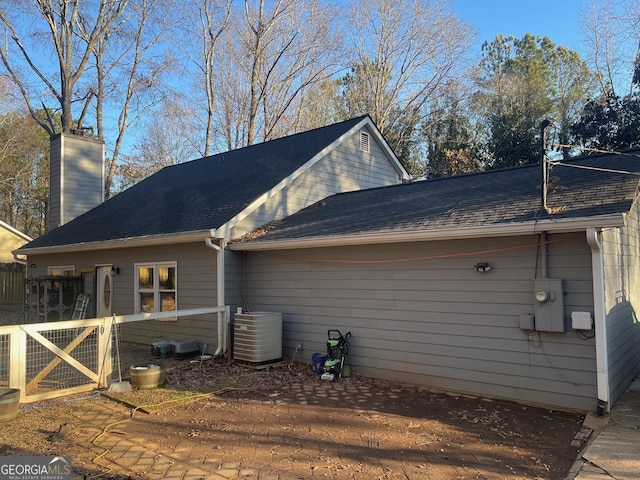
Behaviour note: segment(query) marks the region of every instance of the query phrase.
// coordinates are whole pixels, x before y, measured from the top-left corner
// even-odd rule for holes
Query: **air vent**
[[[362,132],[360,134],[360,147],[361,151],[365,152],[369,152],[370,150],[370,137],[368,133]]]

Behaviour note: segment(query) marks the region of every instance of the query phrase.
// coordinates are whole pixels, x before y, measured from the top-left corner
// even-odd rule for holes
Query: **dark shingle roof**
[[[346,236],[407,232],[411,231],[482,227],[551,219],[555,220],[594,217],[629,211],[638,191],[638,176],[604,171],[574,168],[557,164],[551,169],[547,203],[549,214],[541,210],[541,166],[535,165],[492,171],[334,195],[264,229],[262,235],[245,239],[252,244],[268,241],[285,241]],[[599,155],[591,157],[583,157],[562,163],[582,166],[640,172],[640,158],[628,155]],[[636,155],[640,154],[638,150],[627,152]]]
[[[27,249],[169,234],[201,231],[220,227],[249,205],[253,201],[305,164],[321,151],[355,126],[366,117],[361,117],[298,134],[165,168],[72,221],[47,233],[26,245]]]

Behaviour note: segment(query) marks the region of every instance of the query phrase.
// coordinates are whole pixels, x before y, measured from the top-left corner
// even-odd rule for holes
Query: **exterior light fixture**
[[[490,267],[489,263],[483,262],[485,263],[476,263],[478,264],[474,265],[474,269],[479,272],[487,272],[491,270],[491,265]]]
[[[110,273],[113,278],[115,275],[119,275],[120,271],[119,267],[113,267],[113,265]]]

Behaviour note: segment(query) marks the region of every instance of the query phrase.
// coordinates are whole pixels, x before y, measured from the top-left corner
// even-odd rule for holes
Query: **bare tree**
[[[225,67],[225,63],[221,59],[220,45],[224,43],[225,39],[223,34],[228,29],[230,24],[229,20],[235,0],[192,0],[188,2],[183,2],[176,11],[178,17],[176,21],[177,40],[181,46],[184,58],[185,79],[189,79],[192,83],[186,88],[181,88],[181,94],[188,96],[191,102],[199,107],[195,111],[201,117],[201,121],[204,127],[204,139],[203,144],[199,149],[204,156],[210,155],[220,133],[218,129],[216,118],[219,113],[217,78],[220,74],[220,69]],[[232,82],[231,88],[236,88]]]
[[[216,63],[213,79],[215,83],[215,109],[214,120],[217,132],[216,138],[219,143],[217,147],[221,150],[230,150],[247,145],[247,133],[248,123],[247,106],[249,102],[249,88],[247,88],[246,76],[242,70],[238,68],[236,54],[234,50],[235,39],[229,35],[224,38],[224,46],[220,49]]]
[[[0,59],[8,73],[19,88],[32,117],[51,135],[59,132],[68,132],[74,127],[72,107],[74,102],[78,102],[82,105],[79,110],[83,111],[94,96],[91,88],[78,88],[97,43],[107,35],[111,25],[122,16],[130,0],[99,0],[83,2],[72,0],[37,0],[33,2],[12,2],[10,12],[0,8],[0,21],[5,27],[18,51],[14,54],[7,49],[0,49]],[[41,104],[49,114],[44,119],[37,114],[40,107],[34,104],[34,97],[42,88],[35,85],[43,85],[48,95],[56,100],[60,110],[60,127],[54,120],[51,106]],[[51,80],[52,75],[47,69],[49,65],[39,66],[38,61],[44,51],[52,46],[57,62],[57,72],[59,83]],[[37,28],[29,33],[30,45],[24,43],[17,26],[25,17]]]
[[[229,25],[229,19],[231,12],[232,0],[228,0],[224,3],[211,0],[202,0],[198,6],[202,39],[202,62],[195,62],[199,65],[204,81],[204,88],[206,95],[206,126],[204,156],[210,156],[214,133],[214,118],[216,107],[215,100],[217,96],[215,74],[217,49],[220,38]]]
[[[201,129],[197,122],[197,117],[192,106],[180,96],[170,98],[166,96],[158,107],[158,114],[150,115],[145,122],[144,134],[139,142],[134,146],[132,155],[123,156],[122,160],[118,165],[117,186],[119,191],[127,188],[164,167],[177,164],[199,156],[199,145],[196,140],[201,138]]]
[[[352,106],[350,114],[369,113],[383,134],[391,130],[400,131],[398,123],[420,111],[433,99],[456,74],[473,39],[471,29],[454,15],[446,0],[372,0],[365,2],[352,1],[350,16],[354,57],[351,80],[347,82],[347,97]]]
[[[316,0],[244,0],[244,10],[235,9],[230,19],[232,28],[225,32],[224,52],[219,55],[221,69],[215,69],[223,74],[216,77],[219,109],[225,116],[219,130],[225,132],[228,140],[232,140],[233,131],[243,131],[242,145],[251,145],[258,139],[265,140],[281,136],[296,130],[299,109],[305,89],[329,77],[334,72],[336,48],[336,31],[332,28],[334,20],[334,9]],[[224,88],[229,74],[235,83],[232,89]]]
[[[623,0],[616,2],[605,0],[593,0],[585,8],[583,12],[582,30],[585,37],[588,60],[592,68],[596,72],[600,85],[600,91],[604,94],[623,96],[633,91],[633,80],[640,61],[640,6],[636,0]]]
[[[113,139],[109,149],[111,154],[106,161],[105,187],[106,197],[110,195],[113,181],[125,137],[130,126],[138,121],[155,106],[160,103],[167,88],[163,77],[174,70],[174,62],[169,50],[160,51],[160,44],[167,38],[169,27],[166,13],[170,10],[172,3],[165,0],[131,0],[129,11],[108,29],[103,37],[94,42],[92,51],[95,69],[95,107],[98,138],[110,137],[105,133],[104,115],[105,109],[118,114],[113,133]],[[88,38],[85,33],[84,39],[88,42]]]

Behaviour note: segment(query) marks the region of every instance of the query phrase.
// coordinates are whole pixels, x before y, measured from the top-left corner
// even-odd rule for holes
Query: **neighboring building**
[[[12,304],[21,303],[23,299],[24,281],[24,264],[26,258],[14,257],[12,252],[32,240],[32,238],[0,220],[0,304]]]
[[[12,227],[6,223],[0,220],[0,263],[13,263],[18,261],[23,262],[24,260],[16,259],[12,252],[32,240],[32,238]]]
[[[514,401],[581,410],[608,409],[640,370],[640,329],[634,313],[640,304],[640,255],[638,195],[639,151],[584,157],[553,166],[543,209],[541,167],[536,165],[406,184],[407,175],[367,116],[297,135],[167,168],[94,209],[20,249],[37,267],[36,275],[50,268],[72,268],[74,273],[94,277],[103,269],[116,268],[111,306],[122,314],[158,309],[159,291],[142,291],[141,281],[147,273],[162,271],[172,280],[164,291],[167,309],[217,305],[243,306],[244,310],[282,312],[284,320],[284,346],[289,353],[300,343],[305,347],[300,357],[310,361],[312,352],[325,352],[328,328],[352,333],[348,363],[356,373]],[[184,331],[215,344],[215,323],[158,322],[140,339],[146,343]]]

